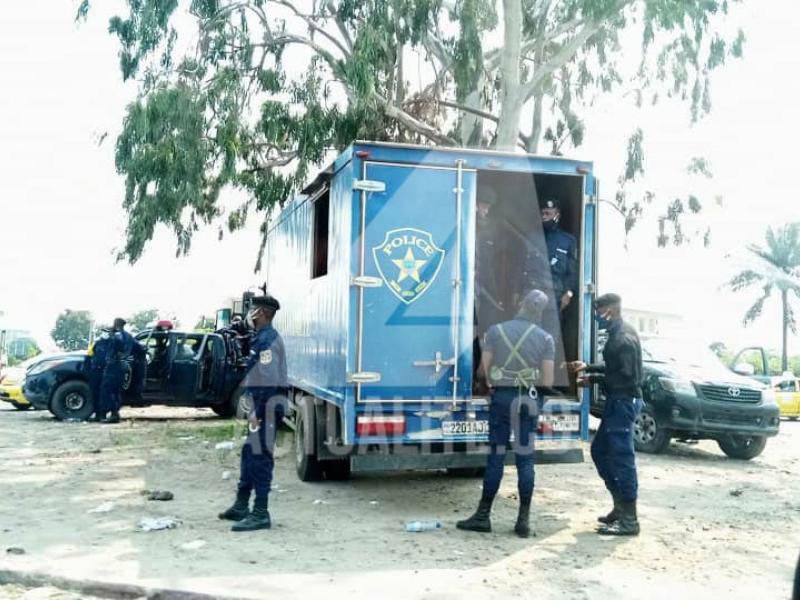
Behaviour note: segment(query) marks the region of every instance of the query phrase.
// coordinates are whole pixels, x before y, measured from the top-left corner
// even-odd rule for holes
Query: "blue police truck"
[[[556,320],[556,385],[548,391],[539,419],[537,462],[580,462],[583,458],[581,442],[588,438],[589,390],[578,389],[566,374],[565,360],[592,360],[595,336],[591,311],[596,271],[597,185],[589,162],[552,157],[375,142],[355,142],[270,221],[263,261],[267,287],[283,304],[275,322],[285,341],[296,429],[295,442],[297,473],[302,480],[341,479],[356,471],[422,469],[479,470],[485,463],[488,422],[487,395],[479,367],[479,338],[490,324],[478,308],[476,273],[476,208],[482,197],[492,195],[492,274],[494,282],[492,322],[513,318],[521,295],[521,270],[532,245],[543,239],[540,210],[544,198],[557,197],[562,209],[560,227],[577,238],[578,293]]]

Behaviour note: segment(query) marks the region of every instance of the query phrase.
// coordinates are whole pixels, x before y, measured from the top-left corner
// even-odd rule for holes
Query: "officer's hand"
[[[585,362],[581,361],[573,361],[567,364],[570,372],[574,373],[578,373],[586,369],[587,366]]]
[[[568,293],[564,293],[561,297],[560,302],[560,310],[562,311],[566,309],[570,303],[571,299],[571,297]]]
[[[592,385],[591,377],[587,376],[582,376],[584,377],[579,377],[576,381],[576,385],[580,387],[587,387]]]

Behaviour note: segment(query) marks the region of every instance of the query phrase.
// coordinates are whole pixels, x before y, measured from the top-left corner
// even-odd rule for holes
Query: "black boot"
[[[527,538],[531,536],[531,532],[529,522],[530,518],[531,498],[521,499],[520,503],[518,515],[514,530],[517,536],[523,538]]]
[[[263,529],[270,529],[271,525],[270,515],[268,509],[268,499],[256,497],[253,510],[247,517],[232,526],[231,530],[235,532],[248,531],[253,531]]]
[[[100,415],[101,414],[94,414],[87,419],[88,422],[92,422],[96,423],[101,422],[105,419],[105,417]]]
[[[240,521],[246,518],[249,514],[249,505],[250,491],[244,490],[238,490],[235,502],[231,507],[218,515],[219,518],[225,520]]]
[[[640,531],[637,514],[636,500],[629,502],[620,502],[617,508],[619,516],[618,520],[609,525],[601,526],[596,532],[601,535],[620,536],[634,536],[639,535]]]
[[[478,508],[474,514],[465,520],[458,521],[456,524],[457,529],[479,532],[491,532],[491,524],[490,517],[493,498],[482,497],[479,504]]]
[[[597,521],[605,525],[610,525],[615,522],[619,519],[619,509],[620,499],[618,495],[619,494],[611,493],[613,500],[613,508],[607,515],[598,517]]]
[[[102,419],[101,423],[112,424],[116,424],[120,423],[120,417],[118,412],[112,412],[111,415],[106,418]]]

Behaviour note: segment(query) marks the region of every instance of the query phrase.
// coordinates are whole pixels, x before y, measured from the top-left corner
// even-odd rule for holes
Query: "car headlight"
[[[62,360],[51,360],[41,362],[34,365],[26,372],[26,377],[28,376],[37,375],[56,367],[66,362]]]
[[[659,377],[659,381],[663,389],[673,393],[685,395],[696,396],[696,389],[691,381],[682,379],[666,377]]]

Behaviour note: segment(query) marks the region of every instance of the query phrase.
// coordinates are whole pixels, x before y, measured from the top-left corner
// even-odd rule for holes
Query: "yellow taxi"
[[[800,416],[800,379],[792,375],[786,374],[788,376],[773,378],[773,387],[780,410],[780,416],[787,417],[791,420],[797,420]]]
[[[0,401],[8,402],[18,410],[27,410],[33,407],[22,394],[22,384],[24,379],[25,371],[25,367],[5,367],[0,374]]]

